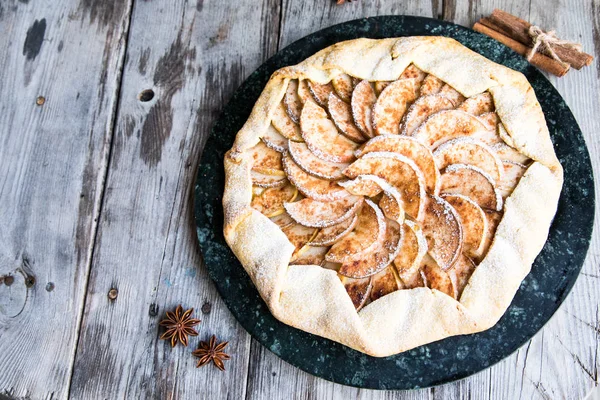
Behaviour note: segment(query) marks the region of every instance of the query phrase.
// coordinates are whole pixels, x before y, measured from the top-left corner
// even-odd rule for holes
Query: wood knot
[[[109,291],[107,297],[108,295],[109,300],[115,301],[118,296],[118,290],[115,288],[111,288]]]
[[[211,311],[212,307],[210,303],[209,302],[205,302],[202,306],[201,308],[201,312],[204,314],[209,314]]]
[[[153,90],[151,89],[145,89],[147,90],[143,90],[138,96],[138,99],[142,102],[147,102],[153,99],[155,94]]]

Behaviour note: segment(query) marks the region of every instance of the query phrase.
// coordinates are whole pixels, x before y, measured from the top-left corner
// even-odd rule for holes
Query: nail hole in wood
[[[159,307],[159,306],[153,303],[149,305],[149,315],[153,317],[157,315],[158,315]]]
[[[108,293],[108,297],[109,299],[114,301],[117,298],[118,294],[118,290],[115,288],[111,288]]]
[[[35,277],[31,276],[28,276],[25,280],[25,284],[28,288],[33,286],[35,283]]]
[[[205,302],[202,306],[201,308],[201,312],[204,314],[209,314],[211,311],[212,307],[210,303],[209,302]]]
[[[48,282],[45,288],[46,291],[49,292],[53,291],[55,287],[54,283],[52,282]]]
[[[39,106],[42,106],[45,102],[46,101],[45,97],[41,96],[38,96],[36,100],[36,104]]]
[[[3,277],[3,281],[6,286],[11,286],[14,282],[14,277],[9,275]]]
[[[140,93],[138,97],[141,102],[147,102],[153,99],[154,97],[154,91],[151,89],[147,89],[140,92]]]

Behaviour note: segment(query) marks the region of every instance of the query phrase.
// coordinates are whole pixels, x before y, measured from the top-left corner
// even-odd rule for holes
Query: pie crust
[[[555,154],[543,114],[532,88],[522,74],[497,64],[472,51],[452,39],[441,37],[408,37],[376,40],[358,39],[334,44],[297,65],[280,69],[272,75],[224,160],[226,178],[223,198],[225,239],[258,289],[273,315],[284,323],[378,357],[396,354],[446,337],[483,331],[495,325],[505,312],[547,238],[549,228],[555,214],[563,180],[563,170]],[[373,198],[365,195],[355,207],[344,188],[331,183],[314,188],[316,201],[308,199],[308,206],[328,216],[322,226],[293,226],[289,214],[263,203],[253,209],[252,197],[265,190],[277,190],[290,202],[313,194],[282,187],[290,179],[307,179],[294,161],[294,157],[303,157],[317,165],[323,159],[331,169],[319,169],[340,179],[340,172],[353,163],[364,148],[353,144],[362,133],[365,141],[380,134],[408,135],[429,146],[443,167],[436,181],[436,171],[423,173],[409,157],[387,155],[389,163],[418,170],[415,177],[427,191],[424,209],[405,204],[407,210],[398,210],[393,187],[389,192],[375,179],[361,184],[384,191],[389,210],[384,209],[388,226],[395,226],[394,232],[384,232],[392,237],[412,225],[427,225],[421,213],[450,202],[462,213],[475,203],[459,193],[443,192],[458,179],[480,182],[495,181],[501,197],[480,199],[488,208],[498,208],[503,214],[485,211],[491,235],[484,243],[470,238],[457,254],[432,253],[420,267],[435,288],[414,284],[390,292],[380,283],[368,303],[357,311],[350,294],[360,296],[360,290],[343,284],[349,280],[325,265],[294,265],[294,260],[321,260],[327,249],[320,246],[300,255],[297,248],[316,238],[326,244],[336,234],[346,234],[374,215],[370,207],[382,214]],[[471,129],[460,115],[480,111],[478,118],[493,134],[490,140],[482,137],[475,143],[458,135],[451,138],[459,144],[435,142],[439,132]],[[418,102],[437,104],[440,122],[427,127],[416,117],[411,124],[398,122],[418,97],[443,96],[444,100],[429,98]],[[320,155],[311,138],[304,138],[299,129],[303,117],[297,108],[308,101],[313,109],[306,113],[304,125],[319,125],[313,130],[334,141],[324,143],[330,151]],[[335,114],[352,101],[353,94],[372,100],[371,89],[381,101],[354,114],[352,122]],[[285,154],[261,162],[262,171],[252,170],[258,147],[263,143]],[[453,271],[454,287],[461,286],[461,295],[443,289],[447,276],[426,275],[439,270],[432,262]],[[514,188],[498,178],[496,154],[500,156],[507,178],[523,174]],[[484,149],[474,166],[455,162],[477,146]],[[481,231],[475,220],[469,216],[462,230]],[[419,80],[419,92],[412,95],[406,79]],[[326,136],[335,127],[345,135]],[[297,202],[285,209],[292,213],[298,212]],[[344,224],[336,232],[332,225],[342,219]],[[452,211],[452,218],[461,222],[459,211]],[[471,275],[460,275],[458,264]],[[294,245],[286,235],[292,228]],[[288,168],[279,174],[278,162]],[[441,232],[439,239],[453,245]],[[403,250],[389,245],[388,252]],[[356,179],[343,187],[359,185]],[[334,200],[336,207],[322,204]],[[482,169],[491,164],[490,174]],[[338,98],[329,101],[332,91]],[[259,181],[261,188],[252,185]]]

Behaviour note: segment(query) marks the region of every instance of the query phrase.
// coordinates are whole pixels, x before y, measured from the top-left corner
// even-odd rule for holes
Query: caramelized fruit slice
[[[329,100],[329,112],[335,124],[341,133],[350,139],[360,144],[366,140],[360,131],[354,124],[351,106],[347,103],[343,101],[337,96],[331,92]]]
[[[440,145],[433,153],[438,170],[442,170],[449,165],[456,164],[465,164],[477,167],[484,171],[493,178],[493,182],[499,182],[503,172],[502,162],[496,155],[491,148],[480,141],[469,137],[462,137],[451,140]]]
[[[405,217],[404,204],[401,193],[393,186],[379,177],[374,175],[360,175],[353,180],[341,183],[339,184],[347,189],[350,193],[361,196],[374,197],[382,191],[385,192],[378,204],[386,217],[399,223],[403,222]]]
[[[394,81],[378,81],[374,82],[374,88],[377,95],[379,95],[387,86],[393,82]]]
[[[315,103],[311,101],[307,101],[304,105],[301,116],[301,127],[302,135],[308,147],[314,155],[323,160],[336,163],[340,163],[352,161],[354,157],[353,153],[359,145],[339,133],[335,125],[327,116],[325,111]]]
[[[356,156],[360,157],[365,154],[373,152],[387,152],[396,153],[406,157],[414,161],[418,168],[423,173],[427,192],[436,193],[439,179],[439,172],[436,166],[433,155],[427,146],[415,139],[411,137],[396,135],[389,135],[387,136],[379,136],[370,140],[360,149],[355,152]]]
[[[283,212],[284,213],[275,216],[271,218],[271,222],[272,221],[276,224],[282,229],[283,229],[290,226],[295,224],[295,222],[287,213]]]
[[[331,83],[324,84],[320,84],[315,82],[309,81],[308,86],[311,94],[318,104],[323,107],[327,107],[330,92],[331,93],[335,91]]]
[[[454,194],[452,195],[449,194],[441,196],[456,210],[460,218],[463,232],[463,252],[475,257],[481,256],[486,240],[486,236],[488,232],[487,219],[484,211],[476,203],[466,196]]]
[[[331,82],[336,94],[344,101],[348,103],[351,101],[352,91],[353,93],[354,85],[352,79],[349,75],[345,74],[341,74],[333,78]],[[331,107],[331,104],[328,105]]]
[[[281,160],[281,154],[275,150],[271,149],[264,142],[260,142],[248,151],[252,160],[252,170],[263,174],[272,175],[278,175],[282,176],[285,175]]]
[[[451,297],[455,298],[455,292],[454,287],[449,275],[445,271],[440,268],[433,258],[426,256],[421,267],[421,273],[424,281],[427,287],[434,289],[446,294]]]
[[[292,255],[292,261],[301,255],[301,251],[305,250],[305,245],[312,240],[317,233],[318,229],[306,227],[299,224],[293,224],[281,229],[286,236],[287,236],[288,240],[294,245],[295,249]]]
[[[415,81],[411,79],[402,79],[394,82],[389,85],[382,91],[373,108],[373,127],[376,135],[389,134],[400,134],[400,123],[409,105],[415,98],[414,89]]]
[[[358,221],[355,229],[332,246],[325,259],[331,262],[343,262],[353,260],[357,260],[368,255],[373,250],[380,247],[384,240],[386,232],[386,223],[382,211],[370,200],[366,199],[365,203],[358,214]]]
[[[265,133],[260,139],[266,144],[266,146],[281,153],[286,152],[288,147],[288,140],[284,137],[270,124]]]
[[[484,171],[479,168],[470,165],[462,164],[453,164],[445,168],[441,176],[441,180],[440,193],[455,194],[461,194],[468,197],[479,205],[484,208],[499,211],[502,209],[503,201],[501,194],[496,188],[495,184],[492,177]]]
[[[286,111],[292,121],[298,124],[300,119],[300,116],[303,104],[298,94],[298,80],[291,80],[288,85],[284,99],[284,103]]]
[[[449,98],[436,94],[430,95],[420,97],[410,106],[404,117],[401,132],[404,135],[410,135],[431,115],[443,110],[453,109],[454,105],[453,103]]]
[[[372,137],[374,136],[372,124],[372,110],[377,98],[375,93],[369,81],[363,80],[354,88],[351,99],[352,114],[356,125],[366,137]]]
[[[255,209],[268,217],[272,217],[284,213],[284,203],[289,202],[294,200],[298,193],[298,191],[293,185],[286,185],[279,188],[271,188],[264,190],[259,196],[254,196],[251,202],[251,206]]]
[[[305,143],[301,143],[289,141],[288,146],[289,150],[289,154],[302,170],[316,177],[328,180],[338,180],[344,178],[344,176],[341,171],[349,165],[348,163],[334,163],[323,160],[317,157],[310,151]]]
[[[348,196],[338,200],[326,202],[317,201],[309,198],[306,198],[296,202],[283,204],[286,211],[295,221],[305,226],[312,227],[323,228],[330,227],[350,218],[354,216],[362,205],[363,201],[363,197],[352,196]]]
[[[432,115],[414,131],[412,136],[426,144],[427,146],[435,148],[439,143],[463,136],[472,136],[488,130],[479,118],[458,110],[444,110]]]
[[[452,268],[446,271],[452,282],[454,290],[454,297],[459,300],[470,278],[476,267],[473,261],[468,257],[463,254],[461,254]]]
[[[287,182],[286,176],[274,175],[268,175],[259,173],[255,171],[251,171],[252,184],[264,188],[271,188],[280,187],[284,186]]]
[[[358,216],[354,215],[353,217],[346,220],[336,225],[326,228],[321,229],[315,237],[309,244],[313,246],[329,246],[335,243],[348,234],[354,229],[356,225],[358,220]]]
[[[499,181],[498,188],[499,191],[504,198],[510,196],[517,185],[519,181],[528,168],[524,165],[519,163],[508,161],[504,161],[503,164],[504,173],[502,179]]]
[[[353,278],[362,278],[373,275],[387,267],[395,258],[400,250],[401,234],[400,226],[393,221],[388,220],[386,224],[386,230],[383,242],[380,246],[373,251],[358,258],[343,262],[338,272],[339,274]]]
[[[371,277],[366,278],[362,279],[354,279],[342,276],[340,278],[345,288],[357,311],[361,309],[365,304],[369,297],[370,292],[372,288]]]
[[[303,195],[309,198],[320,201],[333,201],[348,196],[349,194],[346,190],[338,185],[333,181],[329,181],[312,176],[304,171],[286,154],[284,154],[283,159],[284,170],[285,170],[288,178],[292,184],[296,186]]]
[[[420,89],[420,96],[424,96],[438,93],[444,85],[443,81],[433,75],[428,74],[423,80]]]
[[[410,159],[397,153],[385,152],[373,152],[365,155],[350,165],[343,173],[350,178],[355,178],[359,175],[375,175],[383,179],[393,186],[396,187],[401,194],[404,204],[405,212],[415,219],[421,220],[423,215],[425,196],[425,180],[423,174],[414,162]]]
[[[304,79],[305,80],[300,80],[298,86],[298,96],[303,104],[310,100],[313,100],[313,98],[308,85],[308,80]]]
[[[401,282],[397,276],[392,266],[390,266],[381,271],[373,276],[372,286],[373,285],[370,295],[371,300],[374,301],[384,296],[404,287]]]
[[[402,226],[403,234],[401,245],[401,250],[393,262],[396,268],[399,276],[405,287],[409,288],[418,287],[421,280],[419,272],[420,265],[423,258],[428,251],[428,247],[426,239],[419,225],[418,225],[407,219]]]
[[[291,140],[296,141],[303,141],[302,136],[298,124],[294,123],[288,114],[282,101],[275,108],[272,118],[272,124],[279,133],[284,137]]]
[[[486,113],[491,112],[495,109],[492,96],[487,92],[485,92],[468,98],[457,108],[472,115],[477,116]]]
[[[455,106],[461,104],[465,99],[465,97],[459,92],[458,91],[447,84],[446,84],[439,90],[438,94],[447,98],[452,101],[452,102]]]
[[[430,196],[425,211],[425,217],[423,221],[423,232],[428,244],[429,253],[441,268],[445,270],[449,268],[453,265],[462,249],[463,241],[463,233],[458,214],[450,204],[440,197],[434,196]]]
[[[292,265],[315,265],[320,266],[324,262],[325,256],[328,250],[328,247],[320,247],[308,246],[300,252],[296,259],[289,264]]]

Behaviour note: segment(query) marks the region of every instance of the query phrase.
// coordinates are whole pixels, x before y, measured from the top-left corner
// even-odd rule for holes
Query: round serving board
[[[288,46],[266,62],[248,78],[236,92],[216,123],[205,147],[194,188],[194,205],[197,234],[209,273],[226,304],[243,327],[258,341],[287,362],[309,373],[342,384],[373,389],[413,389],[442,384],[469,376],[498,362],[515,351],[540,330],[555,312],[570,291],[579,273],[589,246],[594,217],[594,185],[591,164],[581,131],[567,105],[548,80],[520,56],[498,42],[461,26],[428,18],[401,16],[385,16],[351,21],[316,32]],[[329,340],[295,329],[280,322],[272,316],[247,274],[226,243],[222,231],[223,226],[222,195],[224,187],[223,156],[232,145],[235,136],[246,120],[269,77],[277,69],[300,62],[318,51],[337,42],[361,37],[380,38],[418,35],[438,35],[451,37],[488,58],[525,74],[535,91],[545,115],[557,155],[564,168],[565,181],[556,216],[550,230],[548,241],[533,265],[531,273],[525,278],[510,307],[496,326],[482,333],[452,337],[387,358],[374,358]]]

